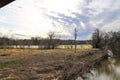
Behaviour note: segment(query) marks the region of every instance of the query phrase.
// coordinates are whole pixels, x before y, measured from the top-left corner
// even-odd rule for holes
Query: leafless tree
[[[48,33],[48,49],[54,49],[59,43],[59,39],[56,38],[57,36],[56,37],[55,32],[51,31]]]
[[[96,29],[92,36],[92,44],[94,48],[100,48],[101,35],[100,30],[98,29]]]
[[[107,50],[108,49],[112,50],[113,53],[120,56],[120,52],[119,54],[120,50],[120,31],[116,32],[103,32],[98,29],[97,28],[93,34],[92,39],[92,44],[94,48],[102,48],[107,46]]]

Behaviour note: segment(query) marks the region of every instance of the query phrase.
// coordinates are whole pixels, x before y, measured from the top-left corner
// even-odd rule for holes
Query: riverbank
[[[106,53],[102,51],[96,50],[98,51],[92,51],[88,52],[85,54],[81,56],[77,55],[71,56],[67,56],[65,60],[63,72],[61,75],[61,76],[60,80],[77,80],[78,77],[81,77],[83,80],[86,76],[85,75],[90,72],[91,69],[95,67],[95,65],[104,59],[108,58],[107,57]]]

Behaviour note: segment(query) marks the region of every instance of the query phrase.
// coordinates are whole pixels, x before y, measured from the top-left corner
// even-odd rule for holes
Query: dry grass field
[[[70,53],[68,54],[73,54],[74,53],[74,49],[0,49],[0,54],[6,54],[15,55],[23,53],[26,54],[38,54],[36,53],[40,54],[43,53],[41,54],[48,53],[54,53],[52,54],[57,53],[66,54]],[[82,53],[84,51],[91,50],[91,48],[89,49],[77,49],[77,53]]]
[[[51,80],[51,78],[55,77],[60,74],[60,69],[59,71],[60,66],[64,63],[64,59],[66,55],[72,55],[74,54],[74,50],[72,49],[53,49],[49,50],[45,49],[47,50],[33,49],[0,49],[0,80],[7,80],[7,78],[10,78],[12,80]],[[83,54],[87,52],[91,51],[91,49],[78,49],[76,54],[82,55]]]

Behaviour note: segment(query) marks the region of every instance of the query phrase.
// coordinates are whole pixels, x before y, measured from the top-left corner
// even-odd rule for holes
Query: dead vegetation
[[[77,77],[82,77],[84,80],[85,76],[84,75],[90,71],[90,69],[94,68],[95,64],[100,62],[102,60],[108,56],[103,52],[101,51],[91,51],[93,52],[88,52],[84,55],[80,56],[80,55],[71,56],[71,55],[66,57],[64,65],[63,69],[64,68],[62,73],[61,74],[60,80],[76,80]]]
[[[27,52],[26,53],[21,53],[19,54],[22,50],[19,51],[18,48],[16,51],[14,50],[8,50],[8,52],[6,50],[6,53],[8,53],[12,51],[16,52],[18,53],[9,53],[11,54],[7,56],[0,56],[0,80],[70,80],[70,78],[73,79],[75,78],[82,73],[82,74],[88,71],[93,65],[88,65],[90,64],[92,60],[96,60],[100,58],[97,58],[103,55],[99,55],[98,50],[77,50],[77,53],[79,54],[74,55],[73,52],[73,50],[64,49],[60,50],[57,49],[53,50],[31,50],[32,51],[29,55],[28,51],[30,50],[24,50],[23,52]],[[0,50],[1,53],[3,51],[1,50]],[[95,54],[96,53],[98,54]]]

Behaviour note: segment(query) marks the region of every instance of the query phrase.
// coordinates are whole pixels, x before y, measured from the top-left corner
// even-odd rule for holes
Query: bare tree
[[[100,45],[101,39],[101,35],[99,34],[101,34],[99,29],[96,29],[92,36],[92,44],[94,48],[100,48],[101,46]]]
[[[55,32],[51,31],[48,33],[48,49],[52,49],[56,48],[57,44],[58,46],[59,44],[60,39],[57,39],[57,35],[56,37]]]
[[[54,42],[55,36],[55,32],[50,31],[48,34],[48,48],[51,49],[52,48],[53,50],[54,46]]]
[[[103,32],[98,29],[97,28],[93,34],[92,39],[92,44],[94,48],[102,48],[107,46],[107,50],[108,49],[112,50],[113,53],[119,56],[120,56],[120,52],[119,54],[120,50],[120,31],[116,32]]]
[[[109,40],[109,44],[108,44],[110,49],[114,52],[112,53],[114,53],[120,56],[120,52],[119,54],[120,50],[120,31],[116,32],[111,32],[111,34]]]
[[[8,44],[9,40],[7,37],[1,37],[0,44],[1,44],[1,48],[5,49],[4,50],[4,53],[6,53],[6,49],[8,48]]]

